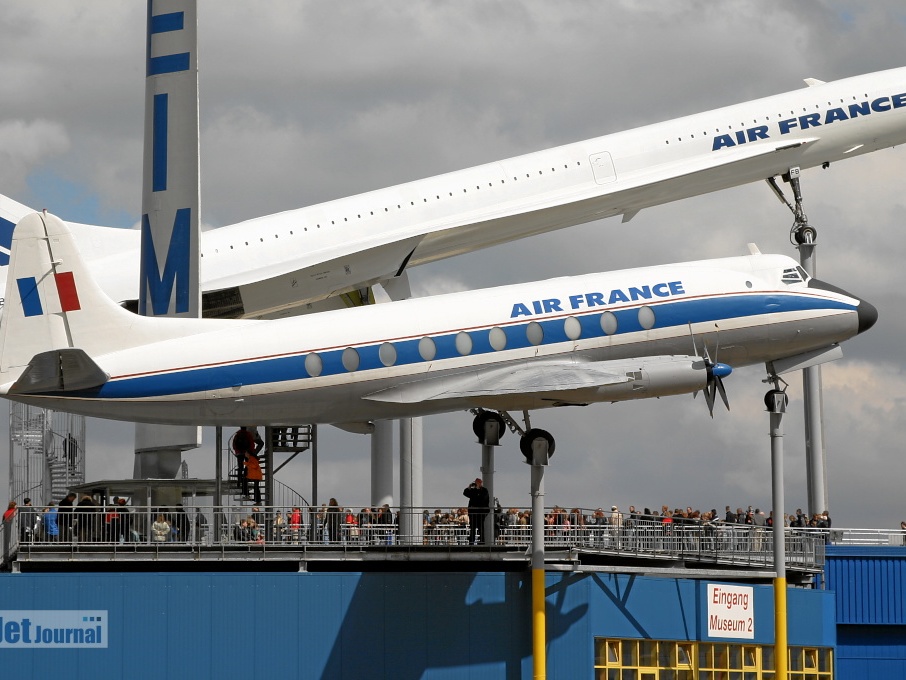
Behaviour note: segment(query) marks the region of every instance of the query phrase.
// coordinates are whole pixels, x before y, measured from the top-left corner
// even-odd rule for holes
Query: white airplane
[[[68,228],[54,215],[34,213],[22,219],[14,231],[4,319],[0,332],[0,397],[85,416],[155,423],[225,425],[241,422],[263,424],[330,423],[364,432],[369,421],[476,408],[509,411],[665,396],[704,390],[711,409],[717,392],[727,401],[721,380],[734,367],[768,362],[771,375],[839,357],[839,343],[869,328],[877,319],[876,309],[863,300],[809,277],[791,257],[757,253],[744,256],[580,276],[270,320],[144,318],[125,310],[105,295],[87,271]]]
[[[335,296],[393,279],[410,267],[501,243],[610,216],[622,215],[624,223],[643,208],[785,174],[792,168],[810,168],[906,142],[906,67],[826,83],[808,78],[806,88],[304,208],[263,217],[205,232],[201,244],[201,277],[204,317],[275,317],[343,305]],[[119,303],[135,302],[138,294],[138,232],[69,224],[92,271],[104,290]],[[2,246],[8,246],[13,225],[34,209],[0,196],[0,265],[5,264]]]

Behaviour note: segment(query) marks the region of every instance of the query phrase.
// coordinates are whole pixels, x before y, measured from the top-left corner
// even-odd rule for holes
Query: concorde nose
[[[857,310],[858,328],[857,333],[860,334],[869,329],[878,321],[878,311],[874,306],[865,300],[846,291],[838,287],[820,280],[812,278],[808,283],[808,287],[832,291],[860,300]]]

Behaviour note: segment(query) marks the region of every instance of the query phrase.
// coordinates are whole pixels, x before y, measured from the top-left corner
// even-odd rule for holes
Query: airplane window
[[[323,362],[319,355],[315,353],[311,353],[306,356],[304,363],[306,371],[311,377],[317,377],[321,375],[323,368]]]
[[[492,347],[496,351],[500,351],[506,348],[507,339],[505,333],[500,327],[495,327],[490,330],[489,337],[489,341]]]
[[[643,329],[648,330],[652,328],[655,323],[655,315],[653,310],[649,306],[640,307],[638,314],[638,320]]]
[[[606,335],[612,335],[617,332],[618,324],[616,316],[611,312],[606,312],[602,314],[600,321],[601,328]]]
[[[807,272],[800,266],[797,268],[799,272],[802,277],[803,281],[807,281],[810,278]]]
[[[458,333],[455,339],[455,346],[458,353],[463,356],[468,355],[472,352],[473,344],[472,338],[467,332],[463,331],[463,332]]]
[[[574,317],[569,317],[564,322],[564,332],[570,340],[576,340],[580,338],[581,334],[581,325],[578,319]]]
[[[526,328],[526,336],[531,345],[540,345],[543,341],[544,334],[542,326],[536,322],[530,322]]]
[[[379,356],[380,360],[384,366],[391,366],[395,364],[397,360],[397,351],[393,344],[384,342],[379,349]]]
[[[360,358],[357,350],[350,348],[346,348],[342,354],[342,364],[346,370],[352,372],[358,369],[360,362]]]
[[[419,341],[418,350],[421,358],[426,361],[432,361],[436,355],[436,345],[433,339],[429,337],[424,337]]]

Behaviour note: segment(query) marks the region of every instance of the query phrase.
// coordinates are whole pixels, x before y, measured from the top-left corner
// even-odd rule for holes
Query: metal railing
[[[221,551],[263,545],[270,552],[293,549],[346,551],[404,549],[411,550],[518,551],[523,554],[531,543],[531,526],[506,521],[519,515],[501,514],[495,518],[493,540],[483,545],[471,545],[467,512],[433,513],[426,508],[411,510],[423,520],[410,536],[400,532],[395,508],[388,514],[313,507],[261,507],[256,510],[238,505],[188,507],[103,507],[57,512],[55,534],[48,522],[38,519],[33,527],[20,527],[18,517],[0,527],[0,563],[38,553],[66,552],[69,559],[79,559],[79,552],[96,557],[105,547],[111,551],[159,549],[171,550],[216,548]],[[592,523],[593,512],[582,511],[582,519],[570,524],[554,513],[546,514],[545,547],[554,555],[572,551],[629,557],[766,567],[773,564],[773,536],[770,528],[730,524],[663,523],[660,519],[630,519],[617,525]],[[832,530],[786,529],[787,565],[816,570],[824,564],[824,544],[832,538],[854,538],[854,530]],[[902,532],[887,532],[898,539],[902,540]]]

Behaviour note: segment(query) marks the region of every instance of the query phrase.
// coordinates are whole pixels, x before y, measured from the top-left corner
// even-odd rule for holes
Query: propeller
[[[728,411],[730,407],[726,391],[723,382],[723,378],[731,374],[732,369],[728,364],[712,361],[707,348],[707,343],[703,341],[703,358],[707,372],[706,385],[703,391],[707,407],[712,418],[717,394],[719,394]],[[698,355],[694,334],[689,322],[690,334],[692,338],[694,355]],[[719,336],[718,334],[715,350],[715,360],[719,350]],[[693,397],[697,397],[697,391],[693,393]]]

